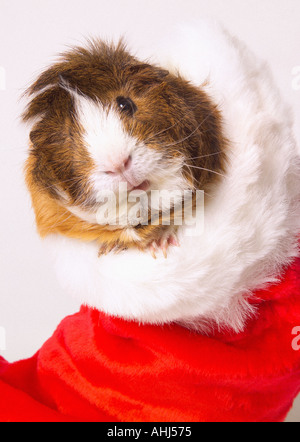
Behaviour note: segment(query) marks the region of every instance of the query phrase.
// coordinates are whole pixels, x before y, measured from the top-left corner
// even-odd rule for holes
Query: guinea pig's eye
[[[133,101],[129,98],[125,98],[125,97],[120,96],[116,98],[117,104],[121,112],[125,113],[130,116],[134,116],[132,115],[137,111],[137,107]]]

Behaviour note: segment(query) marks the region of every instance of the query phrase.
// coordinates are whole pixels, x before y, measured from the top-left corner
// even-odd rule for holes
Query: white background
[[[19,117],[25,104],[20,98],[25,89],[41,70],[55,60],[55,55],[65,50],[67,45],[81,43],[88,37],[112,38],[122,34],[126,36],[129,46],[146,57],[152,55],[151,49],[156,47],[170,29],[176,24],[209,16],[220,21],[233,33],[243,40],[260,56],[268,61],[285,99],[294,107],[297,124],[297,135],[300,140],[300,91],[293,87],[292,69],[300,65],[300,0],[62,0],[0,0],[0,65],[6,72],[5,91],[0,79],[0,203],[1,218],[0,241],[0,307],[1,347],[3,347],[3,329],[6,336],[6,350],[0,353],[10,361],[31,356],[52,333],[63,317],[78,310],[78,303],[66,296],[58,285],[49,259],[36,233],[29,197],[24,185],[22,168],[26,155],[28,129],[21,124]],[[289,417],[289,421],[300,421],[300,404],[295,406]]]

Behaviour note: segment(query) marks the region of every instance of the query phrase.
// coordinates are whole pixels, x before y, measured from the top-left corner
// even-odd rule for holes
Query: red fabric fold
[[[217,332],[212,336],[204,336],[175,325],[162,326],[144,325],[111,317],[85,306],[76,314],[65,318],[52,336],[32,358],[13,363],[0,359],[0,421],[56,421],[193,422],[276,422],[283,421],[300,389],[300,352],[293,348],[293,329],[300,326],[300,260],[298,259],[287,271],[281,283],[267,290],[256,293],[258,308],[257,315],[249,321],[246,329],[241,333]]]

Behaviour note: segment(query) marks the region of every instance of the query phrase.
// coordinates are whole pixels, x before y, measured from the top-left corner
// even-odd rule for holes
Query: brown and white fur
[[[161,247],[165,255],[169,244],[177,245],[175,226],[153,225],[100,225],[97,221],[97,194],[103,190],[117,191],[121,182],[127,183],[128,191],[139,189],[149,193],[153,190],[183,191],[200,189],[205,190],[223,173],[226,142],[222,133],[221,115],[216,106],[203,90],[192,85],[178,74],[172,74],[161,68],[138,60],[129,53],[122,41],[116,45],[95,41],[86,48],[75,48],[62,56],[60,61],[45,71],[28,90],[31,100],[24,115],[24,121],[35,121],[30,135],[31,143],[26,169],[27,183],[31,194],[39,232],[43,237],[52,233],[58,233],[85,241],[98,241],[101,254],[113,250],[121,250],[133,247],[143,250],[149,248],[155,257],[155,246]]]

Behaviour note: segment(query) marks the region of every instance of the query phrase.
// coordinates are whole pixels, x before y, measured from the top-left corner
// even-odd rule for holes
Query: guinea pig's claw
[[[150,252],[152,257],[154,258],[152,259],[157,259],[156,255],[157,249],[156,242],[154,241],[149,247]]]
[[[159,248],[162,252],[165,259],[167,259],[168,250],[170,245],[176,246],[179,247],[179,242],[175,234],[171,234],[166,237],[164,237],[159,240],[154,241],[150,244],[149,248],[151,255],[154,259],[158,259],[156,255],[159,250]]]
[[[179,240],[178,239],[175,234],[171,235],[170,235],[168,239],[168,244],[171,245],[178,247],[180,246]]]
[[[166,240],[162,240],[161,243],[161,248],[165,259],[167,259],[167,252],[169,245],[168,240],[164,239]]]

